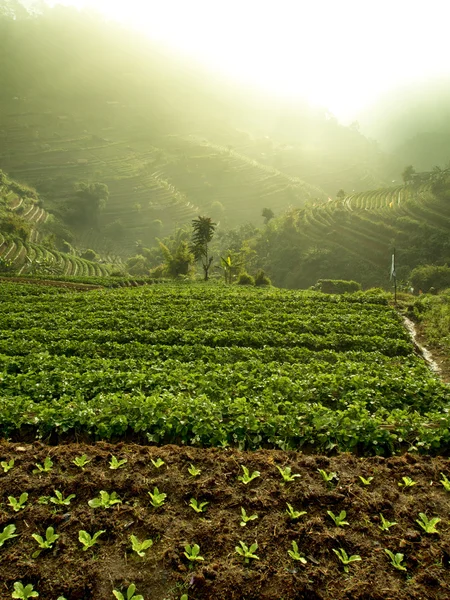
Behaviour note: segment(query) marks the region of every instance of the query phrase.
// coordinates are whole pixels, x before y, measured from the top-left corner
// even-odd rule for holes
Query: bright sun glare
[[[328,0],[66,0],[62,4],[92,7],[113,18],[142,30],[152,38],[157,39],[225,75],[283,96],[303,96],[313,103],[325,106],[344,121],[352,120],[362,108],[376,100],[380,94],[402,83],[450,74],[450,48],[447,35],[449,0]],[[52,5],[58,0],[47,0]]]

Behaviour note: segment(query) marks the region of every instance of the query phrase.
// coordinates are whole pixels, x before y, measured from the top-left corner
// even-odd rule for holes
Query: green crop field
[[[1,284],[0,347],[1,372],[0,431],[3,436],[20,435],[30,431],[41,437],[77,433],[110,440],[129,435],[135,440],[208,446],[302,448],[355,450],[366,453],[385,454],[410,447],[426,451],[449,450],[449,388],[432,375],[421,358],[417,356],[400,318],[384,297],[363,293],[340,297],[316,293],[195,285],[164,285],[80,292],[18,284]]]

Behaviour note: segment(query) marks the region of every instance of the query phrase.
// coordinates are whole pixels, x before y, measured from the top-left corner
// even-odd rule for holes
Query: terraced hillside
[[[355,279],[366,285],[384,285],[388,282],[391,254],[396,248],[398,280],[406,279],[413,268],[421,264],[444,264],[450,261],[450,207],[447,194],[448,183],[446,178],[440,191],[432,182],[416,185],[412,184],[352,194],[340,199],[323,203],[310,203],[306,208],[290,211],[268,229],[269,243],[259,246],[261,264],[277,284],[289,287],[306,287],[313,284],[320,278],[345,279]],[[298,256],[296,268],[289,257]]]

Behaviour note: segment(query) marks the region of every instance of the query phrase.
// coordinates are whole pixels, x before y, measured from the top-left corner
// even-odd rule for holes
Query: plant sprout
[[[59,537],[59,535],[54,533],[54,527],[48,527],[45,534],[45,539],[41,536],[37,534],[32,534],[33,539],[39,544],[39,549],[31,555],[34,558],[38,557],[43,550],[50,549],[52,548],[54,543]]]
[[[195,499],[191,497],[189,506],[195,511],[198,513],[204,512],[206,509],[206,505],[210,503],[209,502],[205,502],[197,503],[199,502]]]
[[[155,486],[154,489],[153,493],[149,492],[147,493],[149,494],[151,499],[151,503],[153,507],[158,508],[163,505],[167,496],[168,495],[164,493],[160,493],[158,487]]]
[[[405,566],[401,564],[405,556],[401,553],[397,553],[395,554],[388,549],[384,549],[385,553],[388,555],[391,560],[391,562],[392,566],[398,570],[405,571],[407,570]]]
[[[85,454],[75,458],[72,462],[74,465],[84,470],[84,468],[90,461],[91,463],[91,459],[88,459],[87,455]]]
[[[20,582],[14,582],[14,590],[12,594],[12,598],[16,599],[25,600],[39,596],[39,593],[33,589],[33,585],[29,584],[25,586]]]
[[[99,497],[92,499],[88,502],[89,506],[93,508],[109,508],[116,504],[123,503],[117,496],[117,492],[113,492],[110,494],[103,490],[99,492]]]
[[[363,476],[359,476],[360,481],[366,486],[369,486],[374,478],[372,477],[374,476],[367,477],[369,478],[364,478]]]
[[[291,520],[295,520],[308,513],[305,511],[295,511],[290,503],[286,503],[288,508],[287,508],[286,512]]]
[[[128,462],[127,459],[118,459],[113,454],[112,456],[109,465],[109,469],[115,470],[125,466],[126,463]]]
[[[254,514],[252,515],[248,515],[243,507],[241,507],[241,518],[240,525],[242,526],[246,526],[247,522],[258,519],[258,515]]]
[[[192,464],[190,464],[190,466],[188,469],[189,474],[193,477],[196,477],[200,475],[201,471],[202,470],[197,468]]]
[[[306,564],[307,562],[305,558],[299,552],[297,543],[294,541],[292,541],[292,550],[288,550],[289,555],[293,560],[301,562],[302,564]]]
[[[361,557],[358,555],[354,555],[348,556],[345,550],[341,548],[339,550],[333,549],[333,551],[338,557],[344,566],[344,570],[347,574],[349,571],[348,565],[352,563],[352,562],[361,561]]]
[[[59,505],[63,505],[68,506],[73,498],[77,497],[76,496],[75,494],[71,494],[65,498],[64,498],[62,494],[59,490],[55,490],[55,497],[51,497],[49,498],[52,503]]]
[[[11,459],[9,462],[5,461],[1,461],[0,464],[0,465],[3,469],[4,473],[6,473],[11,470],[14,466],[15,461],[13,460],[15,459]]]
[[[246,544],[242,541],[239,541],[240,546],[235,546],[235,551],[244,558],[244,563],[248,564],[251,559],[259,560],[258,556],[253,553],[258,549],[258,545],[256,541],[248,548]]]
[[[443,486],[446,491],[450,492],[450,482],[448,478],[442,472],[441,475],[443,479],[440,480],[440,482]]]
[[[391,522],[384,518],[384,517],[380,512],[381,524],[379,527],[380,529],[384,531],[388,531],[390,527],[396,526],[397,522]]]
[[[200,561],[204,561],[204,558],[199,554],[200,550],[199,544],[195,544],[191,546],[190,544],[186,544],[184,547],[184,554],[189,561],[193,562]]]
[[[414,481],[411,478],[406,476],[407,477],[402,477],[402,482],[398,482],[398,486],[401,487],[408,488],[418,484]]]
[[[92,537],[89,533],[83,530],[79,530],[79,541],[83,546],[82,551],[86,551],[90,548],[95,544],[98,543],[98,539],[101,534],[105,532],[105,530],[100,530],[95,533]]]
[[[260,473],[259,471],[255,471],[250,474],[248,469],[246,466],[242,465],[241,466],[244,474],[242,476],[238,476],[238,480],[245,484],[246,485],[252,481],[254,479],[260,477]]]
[[[416,519],[416,521],[422,529],[424,529],[425,533],[432,534],[437,534],[439,533],[436,528],[436,526],[441,520],[440,518],[436,517],[429,519],[425,513],[419,513],[419,519]]]
[[[332,472],[328,473],[324,470],[322,469],[318,469],[318,471],[322,478],[325,483],[329,484],[331,483],[333,479],[337,479],[337,474],[336,472]]]
[[[334,522],[337,527],[346,525],[350,525],[349,524],[346,520],[345,522],[346,515],[346,511],[342,510],[339,515],[335,515],[332,511],[327,511],[327,513]]]
[[[162,458],[157,458],[157,460],[150,459],[155,468],[159,469],[161,467],[165,464],[164,460],[160,459]]]
[[[15,534],[16,528],[15,524],[11,524],[6,526],[0,534],[0,547],[8,540],[18,536],[18,534]]]
[[[295,478],[300,478],[300,474],[292,474],[291,471],[291,467],[287,465],[284,469],[280,467],[277,464],[277,468],[280,473],[282,477],[284,482],[289,482],[294,481]]]
[[[126,596],[125,596],[119,591],[115,589],[114,588],[113,592],[114,595],[117,600],[144,600],[143,596],[141,595],[135,595],[136,586],[133,582],[132,584],[130,584],[126,592]]]
[[[9,504],[13,509],[16,512],[24,508],[28,499],[28,494],[27,492],[23,492],[20,496],[18,500],[11,496],[8,496]]]
[[[141,541],[135,536],[131,534],[130,539],[132,546],[132,550],[137,553],[141,557],[145,557],[145,551],[149,549],[153,544],[153,539],[145,539]]]
[[[53,462],[49,456],[48,455],[45,459],[43,464],[36,463],[36,465],[34,465],[38,468],[32,471],[34,472],[32,473],[49,472],[52,470],[53,466]]]

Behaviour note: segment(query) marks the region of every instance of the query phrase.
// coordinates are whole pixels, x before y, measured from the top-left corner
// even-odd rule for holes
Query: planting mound
[[[185,593],[190,600],[225,599],[270,600],[313,599],[328,600],[447,599],[450,595],[450,534],[449,525],[450,493],[442,484],[450,474],[448,459],[413,456],[360,458],[345,454],[335,457],[309,456],[293,451],[262,450],[255,452],[170,446],[156,447],[100,443],[93,445],[70,444],[52,447],[37,443],[31,445],[0,443],[1,467],[13,467],[5,473],[0,467],[0,552],[1,570],[0,599],[10,599],[15,582],[33,586],[42,600],[54,600],[62,596],[70,600],[110,600],[114,590],[124,593],[132,582],[145,600],[179,600]],[[49,549],[40,549],[34,534],[44,539],[50,526],[57,537]],[[95,544],[86,550],[79,539],[81,531],[98,536]],[[149,539],[141,556],[132,548],[133,536],[140,542]],[[247,560],[236,551],[237,547],[256,556]],[[26,491],[22,508],[13,506]],[[248,468],[250,482],[245,484],[244,467]],[[1,540],[5,531],[16,536]],[[102,502],[110,507],[95,506]],[[247,521],[243,526],[244,509]]]

